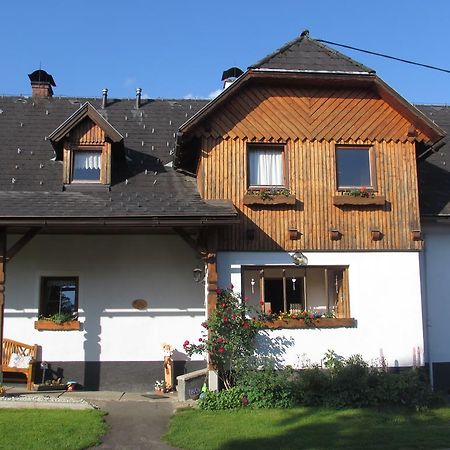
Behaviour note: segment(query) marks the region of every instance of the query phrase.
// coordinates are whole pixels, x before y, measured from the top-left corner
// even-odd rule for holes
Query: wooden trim
[[[66,331],[81,330],[81,323],[77,320],[60,323],[56,323],[52,321],[48,320],[38,320],[34,322],[34,329],[42,331],[46,330],[49,331]]]
[[[293,195],[274,195],[269,198],[262,198],[261,196],[252,194],[245,194],[243,200],[243,204],[248,206],[249,205],[296,205],[296,197]]]
[[[372,197],[361,197],[346,195],[334,195],[333,198],[333,205],[338,206],[362,206],[367,205],[380,206],[384,206],[386,202],[386,197],[381,195]]]
[[[41,228],[37,227],[33,227],[35,228],[32,228],[23,235],[7,252],[6,256],[6,260],[9,261],[28,243],[32,240],[41,229]]]
[[[319,319],[314,319],[312,323],[307,323],[302,319],[289,319],[269,321],[263,323],[263,328],[270,329],[303,329],[326,328],[354,328],[358,325],[354,318],[317,318]]]

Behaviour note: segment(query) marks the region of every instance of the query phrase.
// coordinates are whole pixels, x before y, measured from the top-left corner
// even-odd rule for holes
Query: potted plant
[[[40,330],[80,330],[80,323],[77,316],[71,312],[59,312],[49,316],[40,316],[38,321],[35,322],[35,329]]]
[[[167,390],[167,386],[165,381],[163,380],[158,380],[155,382],[154,389],[155,393],[162,394],[166,392]]]

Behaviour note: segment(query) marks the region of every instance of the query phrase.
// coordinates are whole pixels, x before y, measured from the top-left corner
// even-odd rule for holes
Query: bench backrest
[[[4,338],[2,344],[2,365],[7,366],[10,360],[12,353],[16,353],[20,356],[30,356],[34,359],[36,359],[37,351],[37,345],[30,345],[9,339]]]

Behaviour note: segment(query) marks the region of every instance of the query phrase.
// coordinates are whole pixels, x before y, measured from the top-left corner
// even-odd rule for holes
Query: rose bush
[[[216,370],[226,389],[233,387],[235,374],[244,369],[254,352],[253,340],[261,326],[257,311],[231,289],[217,290],[217,304],[207,321],[202,323],[203,332],[197,343],[184,342],[183,348],[190,357],[194,354],[209,354],[209,362]]]

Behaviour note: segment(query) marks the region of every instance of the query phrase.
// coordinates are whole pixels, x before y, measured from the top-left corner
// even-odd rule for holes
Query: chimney
[[[103,109],[106,108],[107,104],[107,99],[108,89],[106,88],[105,87],[102,91],[102,107]]]
[[[28,75],[31,82],[32,92],[32,97],[53,97],[53,91],[52,86],[56,87],[53,77],[44,70],[39,69]]]
[[[229,87],[239,76],[243,74],[243,71],[237,67],[233,67],[223,72],[222,79],[224,83],[223,88],[225,89]]]
[[[140,88],[136,88],[136,109],[139,109],[141,105],[141,95],[142,89]]]

